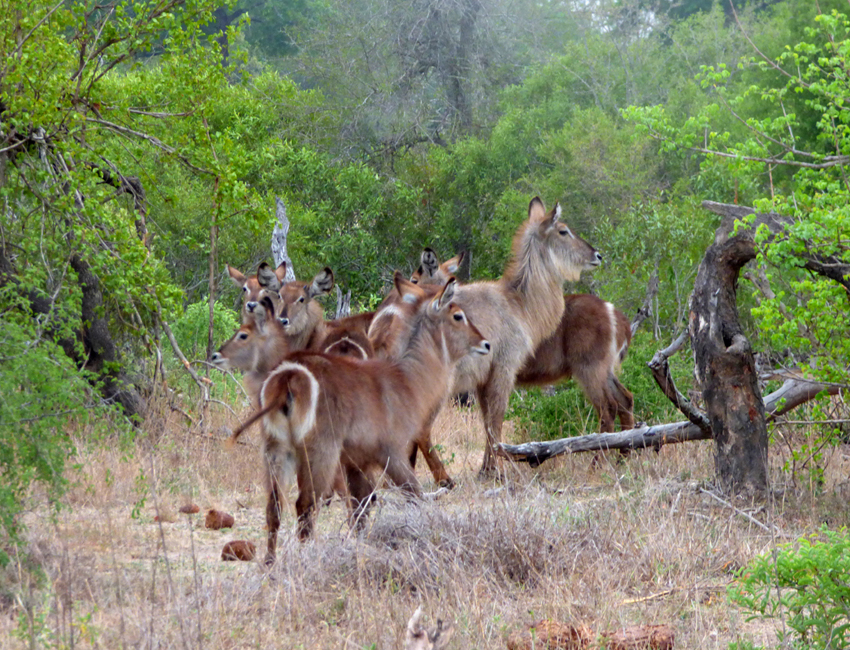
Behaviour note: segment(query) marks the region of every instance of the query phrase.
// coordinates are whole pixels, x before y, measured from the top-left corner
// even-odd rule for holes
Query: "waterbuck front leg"
[[[434,447],[431,441],[431,435],[432,427],[442,405],[441,405],[431,413],[428,420],[418,435],[416,441],[416,445],[413,450],[411,457],[411,466],[415,468],[415,457],[417,448],[421,451],[427,463],[436,484],[440,487],[451,489],[455,487],[455,483],[449,475],[437,451]]]
[[[479,478],[490,478],[498,474],[496,446],[502,439],[502,426],[510,395],[513,388],[513,378],[514,374],[509,381],[502,377],[491,376],[489,381],[484,385],[478,387],[477,393],[486,435],[486,446],[482,466],[479,472]]]

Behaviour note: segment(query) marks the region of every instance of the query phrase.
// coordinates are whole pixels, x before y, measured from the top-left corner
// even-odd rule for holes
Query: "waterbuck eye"
[[[561,236],[565,236],[569,234],[569,230],[563,229],[564,230],[560,230],[559,232]]]
[[[244,285],[243,284],[242,291],[244,292],[248,292],[248,287]]]
[[[455,312],[453,315],[454,320],[459,322],[464,320],[464,316],[463,312]]]
[[[239,333],[237,337],[238,340],[244,340],[248,338],[248,334],[244,332],[240,333]]]
[[[303,303],[305,299],[303,296],[299,298],[297,302],[299,303]]]

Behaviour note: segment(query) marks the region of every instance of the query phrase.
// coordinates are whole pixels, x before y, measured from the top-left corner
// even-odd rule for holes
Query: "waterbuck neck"
[[[524,319],[535,347],[555,331],[560,321],[564,309],[563,294],[563,285],[564,279],[552,259],[550,250],[537,233],[537,225],[533,223],[526,223],[524,228],[519,231],[514,241],[514,254],[501,280],[504,293],[523,313]]]

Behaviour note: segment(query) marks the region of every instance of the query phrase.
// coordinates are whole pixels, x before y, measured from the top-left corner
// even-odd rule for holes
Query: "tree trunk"
[[[81,308],[82,336],[85,358],[81,361],[76,354],[69,355],[84,367],[96,373],[102,381],[101,393],[106,400],[118,403],[128,417],[143,415],[144,401],[126,377],[123,370],[115,369],[119,361],[119,355],[108,328],[108,320],[103,314],[103,299],[97,276],[93,273],[88,263],[75,255],[71,258],[70,263],[77,275],[82,294]],[[62,347],[67,352],[74,347],[66,343]]]
[[[290,223],[287,216],[285,203],[280,197],[276,197],[276,213],[277,223],[273,231],[271,242],[271,247],[274,258],[275,267],[279,266],[284,260],[287,264],[286,271],[286,275],[284,279],[285,283],[295,281],[296,278],[292,262],[287,251],[287,240]]]

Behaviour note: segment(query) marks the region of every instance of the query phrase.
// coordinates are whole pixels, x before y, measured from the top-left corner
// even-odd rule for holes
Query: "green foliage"
[[[817,650],[833,648],[846,648],[850,643],[850,585],[847,580],[850,570],[850,536],[845,528],[835,532],[824,528],[816,533],[757,557],[738,572],[737,579],[727,590],[731,601],[748,612],[748,620],[761,619],[782,619],[790,630],[784,627],[779,631],[781,643],[791,643],[790,647]]]
[[[185,356],[190,359],[194,359],[205,354],[209,328],[209,304],[207,300],[189,305],[182,316],[173,322],[171,326],[173,334]],[[239,315],[231,309],[224,306],[219,302],[214,303],[213,332],[214,345],[217,347],[229,339],[240,326]]]
[[[812,377],[845,384],[849,379],[847,362],[850,346],[845,334],[850,316],[840,274],[831,276],[828,268],[850,263],[850,217],[846,154],[850,149],[850,119],[846,108],[850,21],[837,11],[812,16],[812,7],[806,14],[811,22],[795,32],[782,32],[791,42],[771,44],[776,58],[752,58],[740,61],[735,69],[724,64],[704,66],[697,80],[716,101],[682,122],[676,120],[662,107],[632,108],[626,113],[641,129],[657,138],[665,151],[705,153],[699,176],[703,179],[726,180],[726,195],[710,198],[731,201],[734,197],[763,211],[774,211],[794,219],[778,237],[763,229],[757,234],[758,264],[768,287],[758,289],[752,315],[766,345],[792,358]],[[783,17],[794,3],[788,3],[777,15]]]
[[[41,484],[53,506],[57,506],[67,486],[64,474],[68,460],[75,450],[69,435],[70,430],[91,426],[123,428],[128,425],[115,418],[111,408],[92,399],[92,389],[62,350],[50,342],[47,334],[34,319],[27,323],[5,322],[0,330],[0,463],[0,566],[5,566],[9,559],[7,552],[10,543],[18,543],[21,530],[19,515],[28,508],[27,499],[32,485]]]

